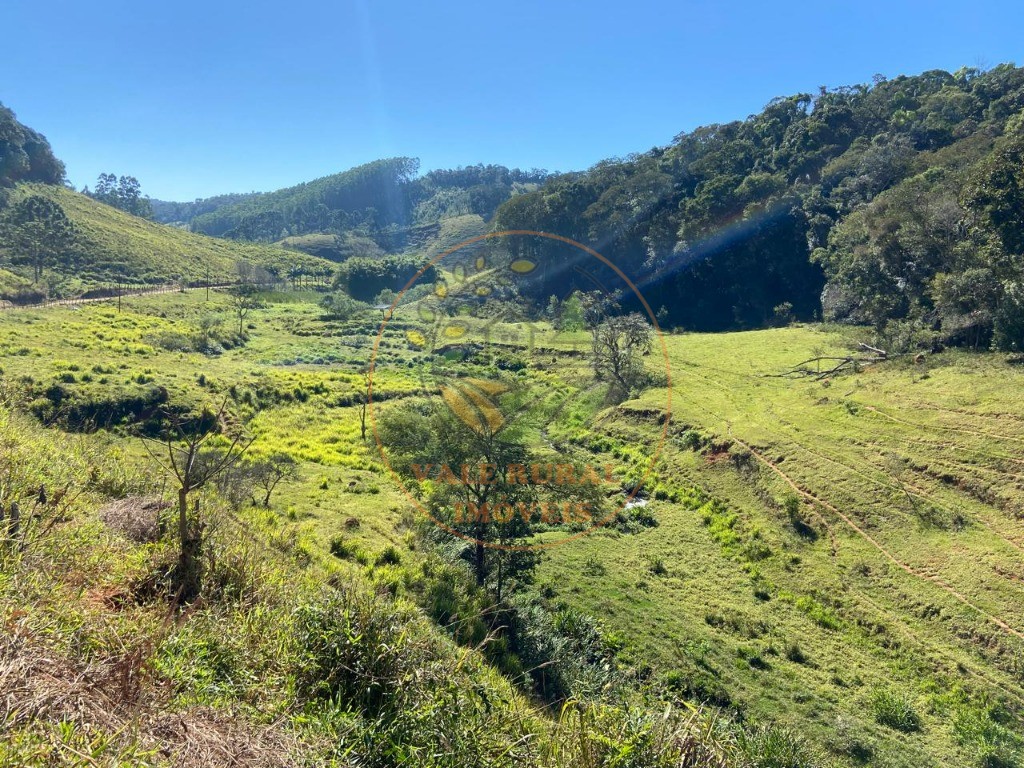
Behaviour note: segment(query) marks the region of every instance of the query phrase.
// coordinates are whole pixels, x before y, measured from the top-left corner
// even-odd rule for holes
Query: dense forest
[[[1021,263],[1024,239],[1019,211],[1024,210],[1024,71],[1009,64],[988,70],[931,71],[914,76],[775,99],[762,112],[747,119],[681,134],[668,146],[550,179],[541,189],[512,198],[498,210],[493,223],[497,229],[531,229],[558,233],[592,245],[637,279],[653,308],[666,307],[668,324],[703,330],[756,327],[796,317],[871,323],[895,344],[926,340],[1017,348],[1024,346],[1024,274]],[[540,259],[551,243],[538,240],[531,255]]]
[[[19,122],[14,112],[0,103],[0,187],[5,187],[21,181],[38,182],[50,184],[61,184],[65,177],[64,164],[55,157],[49,143],[44,136]]]
[[[435,223],[444,218],[470,214],[490,218],[499,205],[516,193],[532,189],[547,178],[546,171],[524,171],[492,165],[433,171],[418,176],[419,160],[401,157],[379,160],[339,173],[273,192],[244,195],[225,195],[189,203],[153,202],[154,216],[160,222],[185,224],[196,232],[234,239],[269,242],[313,233],[354,234],[372,237],[389,250],[406,246],[405,231],[412,226]]]

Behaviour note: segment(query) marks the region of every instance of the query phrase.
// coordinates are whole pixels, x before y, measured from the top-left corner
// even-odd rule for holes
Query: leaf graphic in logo
[[[411,330],[406,333],[407,340],[415,346],[421,348],[426,346],[426,337],[420,332],[415,330]]]
[[[448,386],[441,386],[441,393],[444,400],[460,420],[479,434],[493,434],[504,425],[505,420],[498,406],[491,399],[506,391],[507,387],[501,383],[479,379],[461,379]]]
[[[537,267],[537,263],[524,259],[519,259],[514,261],[509,265],[511,270],[516,273],[521,275],[525,275],[530,273]]]
[[[465,378],[460,381],[478,389],[489,395],[494,396],[501,394],[508,391],[508,386],[500,382],[476,378]]]

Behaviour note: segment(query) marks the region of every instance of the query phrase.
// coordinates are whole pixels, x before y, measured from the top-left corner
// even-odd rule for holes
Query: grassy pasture
[[[729,700],[760,717],[779,717],[810,731],[840,754],[872,754],[879,764],[925,765],[977,760],[979,755],[1019,749],[1017,712],[1024,701],[1020,669],[1024,624],[1021,577],[1024,419],[1020,369],[999,356],[956,352],[929,357],[921,365],[899,359],[826,380],[780,378],[776,375],[813,356],[849,352],[850,332],[816,328],[787,328],[744,334],[667,336],[673,388],[670,436],[657,467],[662,493],[697,488],[703,492],[685,505],[654,499],[650,505],[661,525],[630,536],[599,534],[553,551],[541,572],[559,597],[602,619],[626,642],[627,652],[685,691],[710,701]],[[592,444],[599,437],[652,450],[660,430],[648,414],[664,407],[666,393],[653,388],[588,429],[567,432],[566,439]],[[892,689],[907,699],[921,722],[911,732],[895,729],[873,710],[876,699]],[[995,724],[990,732],[964,731],[980,711]],[[1000,718],[1018,735],[999,732]]]
[[[745,333],[665,336],[673,391],[667,438],[644,489],[658,526],[601,530],[546,551],[538,576],[538,593],[597,617],[626,667],[688,700],[735,708],[757,720],[780,721],[806,732],[840,764],[907,766],[963,764],[1013,765],[1020,750],[1024,613],[1021,549],[1024,545],[1024,400],[1021,370],[1001,356],[948,352],[914,363],[901,358],[828,380],[778,378],[777,374],[814,355],[846,352],[852,340],[849,329],[797,327]],[[323,319],[313,294],[280,294],[246,320],[245,340],[230,337],[234,321],[226,295],[197,292],[126,299],[119,314],[111,303],[0,314],[0,368],[6,381],[32,388],[35,406],[60,386],[65,404],[88,400],[103,406],[163,386],[170,401],[196,408],[228,398],[251,422],[258,453],[287,452],[300,463],[299,479],[282,484],[270,509],[252,511],[273,535],[298,539],[319,559],[338,537],[369,556],[393,544],[409,558],[411,503],[380,465],[373,439],[360,439],[358,403],[380,320],[375,314],[342,324]],[[519,374],[552,394],[551,421],[536,447],[613,463],[622,482],[641,476],[660,440],[668,395],[660,350],[647,358],[657,385],[614,408],[585,383],[587,336],[501,323],[492,338],[530,362]],[[373,389],[379,406],[423,391],[428,355],[410,337],[413,307],[397,310],[378,349]],[[182,349],[170,336],[196,334],[212,318],[221,318],[227,343],[211,355]],[[129,462],[146,462],[138,443],[115,426],[110,437]],[[466,334],[481,331],[472,319],[463,319]],[[566,533],[550,530],[539,537],[552,542]],[[530,338],[542,351],[521,355]],[[359,571],[349,560],[334,567]]]

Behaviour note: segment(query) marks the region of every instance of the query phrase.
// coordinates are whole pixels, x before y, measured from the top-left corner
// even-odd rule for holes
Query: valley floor
[[[797,363],[821,355],[846,354],[854,338],[850,329],[804,326],[743,333],[665,335],[671,381],[613,408],[580,395],[546,437],[555,450],[577,451],[624,466],[658,454],[645,490],[655,525],[603,529],[546,550],[537,575],[537,593],[594,617],[630,672],[691,702],[734,710],[757,722],[781,722],[803,733],[840,766],[1018,765],[1024,704],[1024,371],[1001,355],[947,352],[916,362],[902,357],[825,379],[780,377]],[[245,342],[210,355],[191,351],[175,337],[195,332],[211,314],[232,325],[224,296],[187,293],[126,299],[121,314],[109,304],[0,313],[0,370],[8,399],[30,389],[33,400],[20,404],[57,429],[68,413],[112,415],[162,387],[171,402],[196,404],[228,398],[250,421],[258,453],[284,452],[299,461],[300,478],[282,483],[269,510],[251,510],[261,525],[323,559],[340,534],[352,550],[373,554],[391,546],[415,560],[410,503],[379,463],[374,443],[360,437],[359,404],[378,319],[335,324],[321,319],[314,295],[282,294],[248,319]],[[382,347],[376,391],[383,405],[422,391],[423,354],[403,342],[398,328]],[[540,338],[553,362],[529,373],[557,387],[573,387],[564,372],[585,368],[585,361],[568,355],[565,335]],[[127,463],[147,461],[124,424],[93,423],[110,430],[91,437],[122,451]],[[357,576],[361,565],[347,559],[332,566]],[[565,535],[549,531],[545,544]]]

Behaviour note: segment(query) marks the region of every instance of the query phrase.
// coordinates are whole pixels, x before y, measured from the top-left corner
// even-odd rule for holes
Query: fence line
[[[0,311],[23,309],[43,309],[64,306],[74,306],[109,301],[117,301],[124,298],[176,292],[185,292],[212,289],[231,288],[241,284],[241,282],[204,285],[191,285],[182,287],[179,283],[168,283],[155,285],[127,286],[111,286],[104,288],[94,289],[88,293],[103,292],[101,296],[89,295],[79,297],[58,299],[45,299],[39,302],[29,303],[0,302]],[[265,289],[276,284],[254,284],[256,288]]]

